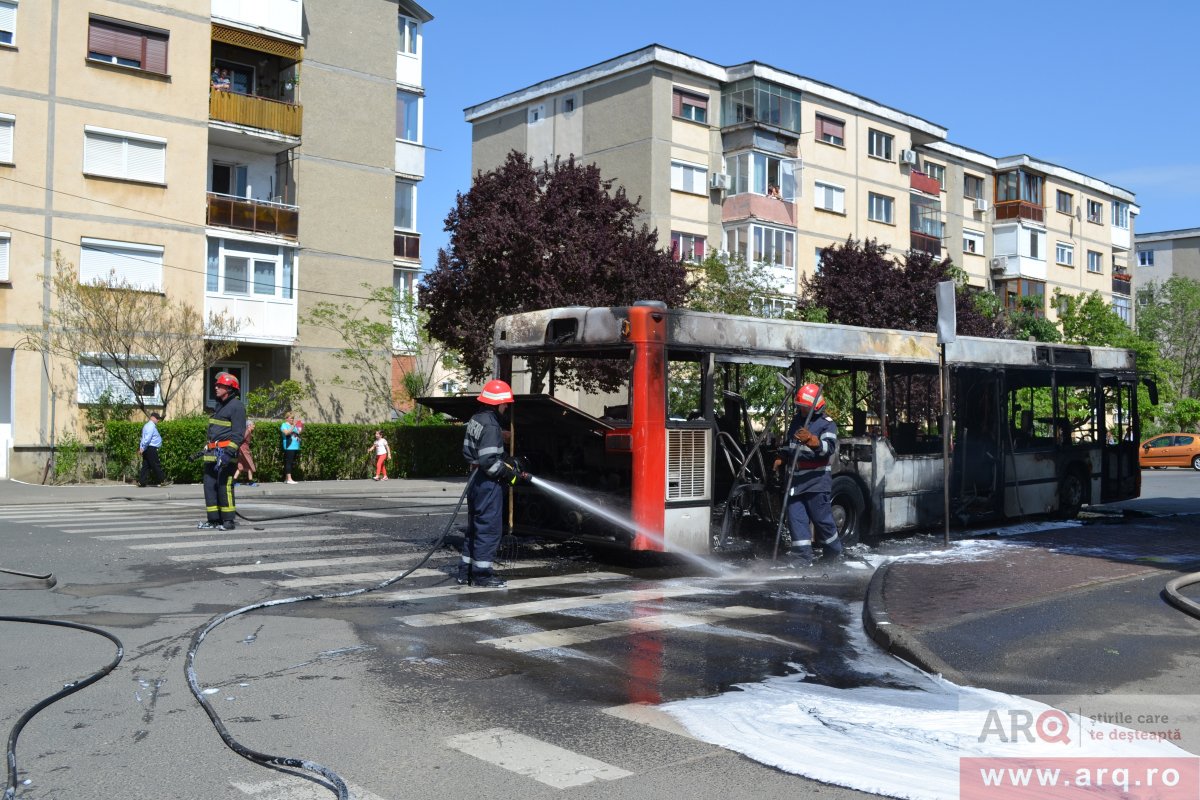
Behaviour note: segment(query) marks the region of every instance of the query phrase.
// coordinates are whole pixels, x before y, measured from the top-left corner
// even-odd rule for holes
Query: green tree
[[[297,408],[308,395],[308,390],[299,382],[289,378],[279,382],[274,382],[250,391],[245,396],[245,404],[248,416],[253,417],[274,419],[283,417],[288,411]]]
[[[686,269],[658,244],[657,233],[636,222],[642,210],[593,165],[558,159],[537,169],[526,155],[513,150],[498,169],[477,174],[468,193],[460,193],[444,224],[450,235],[449,246],[439,251],[435,268],[424,277],[419,294],[419,307],[428,313],[429,335],[459,354],[468,379],[478,381],[491,374],[491,338],[496,319],[506,314],[578,304],[594,306],[626,306],[638,300],[660,300],[671,306],[680,306],[687,291]],[[585,389],[612,388],[620,379],[589,364],[558,361],[555,367],[556,380]],[[539,390],[550,365],[534,362],[532,366],[531,390]]]
[[[1157,377],[1160,394],[1160,407],[1152,414],[1153,427],[1159,430],[1197,430],[1200,425],[1200,323],[1200,281],[1180,276],[1174,276],[1161,284],[1152,284],[1139,291],[1137,325],[1139,335],[1156,348],[1157,357],[1146,371]]]
[[[332,380],[335,385],[349,385],[359,390],[367,401],[367,407],[380,414],[405,415],[405,406],[417,397],[431,393],[436,376],[452,363],[441,347],[429,337],[426,327],[426,315],[419,310],[411,297],[400,293],[392,287],[373,287],[369,284],[362,284],[367,296],[360,302],[336,303],[321,300],[302,319],[303,323],[333,332],[344,344],[334,354],[343,373]],[[400,386],[393,385],[393,357],[396,353],[412,357],[398,362]]]

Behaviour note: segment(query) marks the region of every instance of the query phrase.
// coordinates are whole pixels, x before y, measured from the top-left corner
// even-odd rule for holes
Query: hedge
[[[306,423],[301,437],[302,446],[294,475],[297,479],[318,480],[358,479],[374,475],[374,430],[382,430],[392,449],[393,458],[388,466],[389,477],[409,478],[465,476],[467,471],[462,455],[463,429],[462,425],[428,425],[416,426],[391,423],[377,425]],[[164,440],[159,456],[168,479],[176,483],[199,483],[202,479],[203,461],[188,458],[202,449],[206,441],[207,420],[203,417],[162,421],[157,426]],[[104,448],[109,478],[120,480],[136,477],[141,464],[138,450],[143,422],[110,421],[106,426]],[[282,480],[282,439],[279,421],[256,421],[251,441],[251,452],[256,464],[255,480],[270,482]]]

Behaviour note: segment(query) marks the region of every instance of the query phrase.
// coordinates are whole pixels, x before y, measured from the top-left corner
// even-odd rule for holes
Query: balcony
[[[940,182],[936,179],[914,169],[910,173],[910,188],[935,197],[940,195],[941,189]]]
[[[240,342],[291,346],[297,337],[297,305],[295,300],[276,297],[262,297],[249,294],[241,295],[206,292],[204,309],[205,315],[225,313],[239,322],[240,326],[235,338]]]
[[[1131,293],[1131,275],[1127,272],[1114,272],[1112,275],[1112,293],[1118,295],[1129,296]]]
[[[997,221],[1013,219],[1024,219],[1044,224],[1044,207],[1030,202],[1019,200],[1015,201],[998,201],[995,205],[995,217]]]
[[[212,90],[210,94],[210,119],[217,121],[278,133],[286,136],[300,137],[302,129],[302,105],[231,91]]]
[[[795,207],[793,203],[779,198],[750,193],[743,193],[727,197],[722,204],[722,222],[730,222],[752,218],[794,228],[796,226]]]
[[[255,200],[214,193],[207,193],[207,222],[209,226],[229,228],[257,234],[279,236],[294,239],[298,237],[298,207],[275,202]]]
[[[415,260],[420,260],[420,236],[418,233],[394,231],[394,257]]]
[[[941,256],[941,238],[918,231],[910,231],[910,249],[914,251],[927,253],[933,256]]]

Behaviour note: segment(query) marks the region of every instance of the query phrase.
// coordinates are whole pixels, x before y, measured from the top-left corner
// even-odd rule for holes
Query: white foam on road
[[[723,695],[672,702],[661,707],[697,738],[743,754],[758,761],[798,775],[860,791],[911,800],[942,800],[959,797],[961,758],[1013,759],[997,766],[1021,766],[1016,759],[1043,758],[1067,759],[1153,757],[1188,758],[1189,753],[1164,740],[1137,738],[1137,732],[1072,714],[1065,715],[1042,703],[1014,695],[961,686],[923,672],[878,650],[854,623],[848,632],[852,645],[850,670],[874,675],[876,685],[841,689],[821,684],[818,677],[802,673],[739,686]],[[996,735],[998,722],[1009,732],[1013,712],[1035,721],[1044,713],[1067,720],[1067,742]],[[851,611],[847,618],[857,620],[860,615]]]

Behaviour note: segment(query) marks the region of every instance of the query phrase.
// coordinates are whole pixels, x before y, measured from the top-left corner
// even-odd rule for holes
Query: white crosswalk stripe
[[[494,728],[450,737],[445,740],[448,746],[465,754],[531,778],[546,785],[559,789],[584,785],[599,780],[609,781],[632,776],[634,773],[575,752],[504,728]]]
[[[447,612],[411,615],[396,618],[402,622],[413,627],[426,627],[470,623],[511,618],[605,605],[651,601],[677,597],[711,593],[710,590],[700,587],[665,587],[656,589],[629,590],[598,594],[556,598],[495,606],[461,609]]]
[[[208,539],[196,541],[127,545],[131,550],[159,550],[182,549],[202,547],[225,547],[237,545],[263,545],[296,542],[329,541],[331,537],[327,535],[313,535],[309,536],[231,538]],[[338,533],[335,541],[378,539],[381,535],[370,533]]]
[[[189,526],[186,530],[179,532],[172,531],[155,533],[116,534],[90,537],[100,541],[130,541],[152,539],[195,537],[211,537],[216,535],[211,529],[197,530],[194,524]],[[318,531],[336,531],[345,530],[341,526],[331,525],[306,525],[302,527],[267,528],[265,532],[275,533],[290,530],[306,533]],[[247,530],[239,527],[238,531]]]
[[[780,611],[740,606],[732,606],[688,613],[668,613],[547,631],[481,640],[480,644],[488,644],[500,649],[523,652],[545,649],[569,647],[578,644],[634,634],[707,625],[723,621],[778,614]]]
[[[371,550],[395,547],[395,542],[390,542],[353,544],[347,545],[329,545],[318,547],[278,548],[249,549],[235,553],[205,553],[167,556],[169,560],[179,563],[185,563],[237,558],[256,558],[264,556],[316,553],[343,552],[349,550]]]
[[[411,554],[373,555],[276,562],[260,564],[225,565],[210,567],[213,571],[226,575],[249,574],[259,572],[272,572],[311,568],[328,568],[342,565],[393,562],[400,564],[413,560]]]
[[[598,572],[593,573],[513,579],[507,581],[507,590],[527,589],[605,581],[628,579],[624,575]],[[378,599],[389,602],[421,600],[457,594],[502,593],[506,590],[481,587],[460,586],[455,585],[444,587],[435,587],[396,592],[383,595]]]

